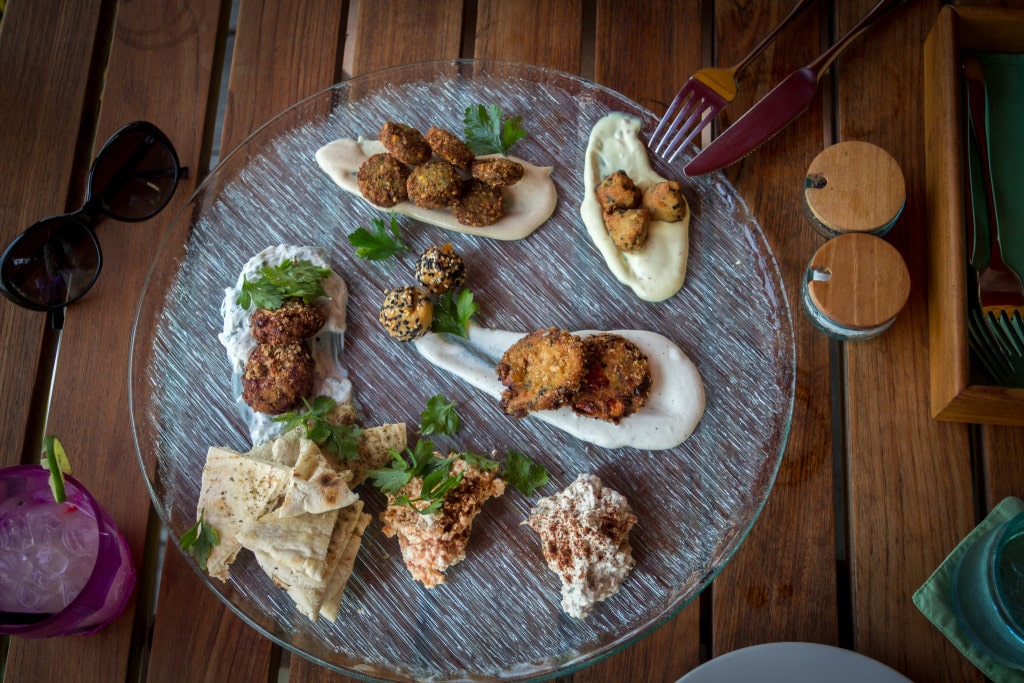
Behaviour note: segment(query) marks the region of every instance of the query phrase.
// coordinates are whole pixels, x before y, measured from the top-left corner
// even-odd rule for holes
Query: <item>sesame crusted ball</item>
[[[465,281],[466,275],[464,263],[459,255],[454,252],[451,243],[446,243],[442,247],[430,246],[424,251],[416,265],[416,278],[427,291],[436,296],[457,288]]]
[[[403,163],[414,166],[428,161],[432,154],[430,147],[416,128],[399,123],[391,122],[385,122],[379,134],[379,139],[390,154]]]
[[[412,341],[424,335],[430,328],[433,318],[433,305],[426,292],[416,287],[404,286],[386,291],[378,319],[391,336],[401,341]]]

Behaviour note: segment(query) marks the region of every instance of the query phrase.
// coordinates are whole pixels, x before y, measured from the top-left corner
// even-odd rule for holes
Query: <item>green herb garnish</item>
[[[451,435],[456,433],[460,426],[460,418],[455,409],[455,401],[448,402],[445,396],[439,394],[428,399],[426,408],[420,415],[419,434],[424,435],[436,434]]]
[[[449,333],[468,339],[468,323],[473,314],[479,309],[479,305],[475,303],[472,292],[468,289],[463,289],[457,294],[450,291],[441,295],[435,303],[431,330],[440,333]]]
[[[388,496],[395,496],[391,504],[410,507],[424,515],[430,514],[439,510],[443,503],[444,496],[462,481],[462,474],[451,475],[450,470],[453,459],[436,457],[433,442],[420,439],[412,450],[407,448],[404,455],[391,449],[392,461],[389,467],[369,471],[369,476],[373,478],[375,486]],[[396,495],[400,489],[410,482],[415,477],[422,477],[421,491],[418,497],[411,499],[405,495]]]
[[[382,219],[372,219],[373,232],[361,226],[348,236],[349,243],[356,248],[357,257],[375,261],[384,260],[400,251],[409,249],[399,238],[399,234],[396,216],[392,213],[390,217],[390,231]]]
[[[180,541],[182,550],[194,558],[203,571],[207,571],[207,560],[213,548],[218,545],[220,541],[218,533],[214,527],[204,522],[205,509],[200,509],[199,521],[182,535]]]
[[[55,502],[62,503],[66,500],[64,473],[72,473],[68,457],[60,441],[54,436],[47,436],[44,440],[45,455],[41,462],[42,467],[50,471],[49,483]]]
[[[318,396],[311,402],[303,398],[305,410],[288,412],[275,416],[273,421],[285,423],[281,433],[287,432],[301,425],[305,427],[305,436],[326,451],[343,460],[355,459],[358,455],[358,444],[362,430],[354,425],[338,425],[329,421],[325,418],[335,408],[336,402],[328,396]]]
[[[319,298],[327,295],[321,282],[332,273],[329,268],[315,266],[308,261],[287,259],[275,266],[264,266],[257,271],[257,276],[251,281],[244,277],[241,291],[236,300],[238,305],[247,310],[254,304],[256,308],[273,310],[281,307],[285,299],[294,298],[300,299],[307,304],[312,304]]]
[[[518,116],[503,120],[503,113],[499,105],[493,104],[488,106],[478,105],[467,107],[464,116],[464,136],[468,147],[477,155],[498,154],[507,155],[509,148],[519,140],[526,136],[526,131],[521,128],[522,117]]]
[[[483,456],[469,451],[458,454],[458,456],[469,464],[486,471],[493,471],[498,469],[500,465],[498,461],[487,458]]]
[[[525,495],[529,496],[538,488],[546,484],[549,479],[549,475],[545,467],[532,461],[524,455],[516,451],[509,451],[504,463],[504,470],[500,476],[506,481]]]

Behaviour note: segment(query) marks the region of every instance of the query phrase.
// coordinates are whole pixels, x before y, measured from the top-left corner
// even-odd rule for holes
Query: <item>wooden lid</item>
[[[881,234],[888,230],[901,213],[906,197],[905,181],[899,165],[889,153],[874,144],[858,141],[849,141],[832,145],[819,154],[810,165],[805,182],[804,197],[812,219],[826,229],[831,235],[855,232]]]
[[[906,303],[910,289],[910,277],[906,264],[897,250],[881,238],[864,234],[845,234],[826,242],[813,256],[808,266],[807,279],[807,293],[811,304],[826,317],[840,326],[855,329],[870,329],[886,324],[893,320]]]

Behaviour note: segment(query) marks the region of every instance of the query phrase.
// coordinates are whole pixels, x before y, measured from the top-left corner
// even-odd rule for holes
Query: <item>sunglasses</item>
[[[115,132],[99,151],[89,172],[87,196],[84,206],[75,212],[46,218],[34,224],[13,240],[0,257],[0,293],[16,304],[29,309],[48,312],[50,328],[57,330],[63,327],[64,308],[82,298],[96,281],[102,265],[102,253],[94,227],[102,215],[126,222],[137,222],[149,219],[162,210],[172,197],[179,181],[188,177],[188,168],[180,166],[176,152],[166,135],[150,122],[138,121],[127,125]]]

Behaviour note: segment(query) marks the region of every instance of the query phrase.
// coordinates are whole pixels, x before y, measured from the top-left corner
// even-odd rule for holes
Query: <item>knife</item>
[[[826,51],[809,64],[789,75],[753,106],[685,166],[684,173],[689,176],[705,174],[725,167],[743,158],[768,140],[809,107],[816,95],[820,77],[840,53],[872,23],[905,0],[880,0],[870,12]]]

